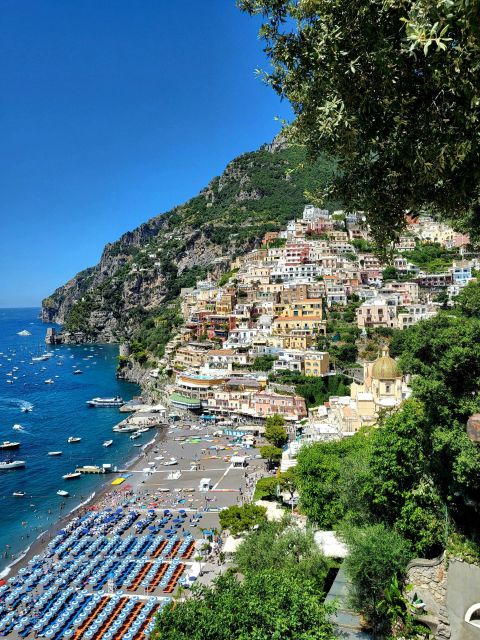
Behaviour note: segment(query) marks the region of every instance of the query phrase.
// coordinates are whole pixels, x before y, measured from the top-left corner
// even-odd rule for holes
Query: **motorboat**
[[[104,447],[108,447],[112,445],[113,444],[113,440],[108,440],[104,441],[103,445]]]
[[[141,434],[140,434],[137,432],[136,432],[134,433],[130,436],[131,441],[132,440],[134,440],[139,438]]]
[[[58,490],[56,494],[62,497],[67,497],[69,496],[69,492],[64,490]]]
[[[22,407],[21,411],[25,413],[31,412],[32,411],[32,407],[25,406],[23,407]]]
[[[165,467],[166,466],[172,466],[178,464],[178,462],[176,458],[171,457],[171,458],[163,463]]]
[[[67,441],[69,443],[77,443],[81,441],[81,439],[80,437],[76,437],[70,436]]]
[[[119,395],[114,397],[96,397],[86,402],[91,407],[97,407],[95,408],[102,407],[121,407],[124,403],[123,399]]]
[[[77,369],[73,371],[74,376],[75,375],[78,375],[84,373],[79,369]]]
[[[17,468],[22,468],[26,466],[26,465],[25,461],[15,460],[8,460],[4,461],[0,461],[0,470],[5,470]]]
[[[46,455],[54,457],[55,456],[60,456],[62,455],[62,451],[52,451],[50,452]]]
[[[149,428],[147,427],[143,427],[139,429],[138,429],[137,433],[141,434],[149,431]]]
[[[27,494],[23,491],[19,490],[15,491],[11,494],[15,497],[23,497]]]
[[[46,380],[43,382],[46,384],[54,384],[54,380],[50,378]]]
[[[20,447],[20,443],[18,442],[4,441],[0,444],[0,450],[10,450],[17,449]]]
[[[14,424],[12,428],[13,430],[20,431],[24,431],[24,429],[22,425],[18,424]]]
[[[27,330],[25,329],[18,332],[17,333],[18,336],[29,336],[33,334]]]
[[[81,477],[81,473],[78,471],[74,471],[76,472],[69,473],[62,476],[62,479],[67,480],[77,479],[77,478]]]

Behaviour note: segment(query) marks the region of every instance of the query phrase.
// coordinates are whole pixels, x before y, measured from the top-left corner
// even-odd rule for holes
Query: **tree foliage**
[[[331,619],[332,608],[322,603],[313,583],[284,571],[265,570],[248,574],[241,582],[232,572],[219,576],[212,586],[193,587],[191,597],[180,603],[170,603],[159,613],[152,640],[230,640],[234,638],[241,640],[331,640],[335,635]]]
[[[288,436],[285,427],[285,421],[283,417],[277,414],[270,416],[266,419],[265,432],[265,439],[275,447],[282,447],[288,440]]]
[[[407,542],[396,532],[387,528],[382,524],[376,524],[362,528],[347,528],[343,534],[349,552],[345,562],[345,568],[352,583],[350,594],[353,607],[363,613],[375,630],[378,626],[381,618],[379,606],[394,577],[401,577],[411,556],[411,551]]]
[[[235,562],[242,574],[251,575],[263,570],[271,570],[277,572],[284,572],[296,578],[311,582],[317,589],[319,594],[323,591],[325,580],[329,567],[328,562],[316,543],[312,531],[302,529],[292,524],[287,517],[284,521],[276,522],[268,522],[263,524],[255,531],[248,534],[238,549],[235,555]]]
[[[229,530],[232,535],[237,535],[242,532],[250,530],[256,526],[266,521],[266,508],[248,503],[241,506],[233,505],[221,511],[219,515],[220,523],[222,529]]]
[[[370,0],[366,1],[304,0],[240,0],[239,4],[246,11],[263,16],[261,32],[273,69],[264,77],[275,91],[290,101],[296,118],[290,129],[291,137],[306,147],[312,157],[324,152],[338,158],[338,169],[326,193],[341,194],[350,209],[365,210],[375,236],[382,241],[392,238],[403,226],[405,209],[415,211],[427,207],[450,216],[474,232],[479,230],[480,145],[478,139],[480,108],[480,44],[477,4],[458,1],[426,2],[422,0]]]

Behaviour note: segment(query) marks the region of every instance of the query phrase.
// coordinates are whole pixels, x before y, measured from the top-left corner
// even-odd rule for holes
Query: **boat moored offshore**
[[[13,460],[7,460],[5,461],[0,461],[0,471],[3,470],[7,470],[17,468],[22,468],[26,466],[26,465],[25,461]]]
[[[17,449],[20,447],[20,443],[18,442],[4,441],[0,444],[0,450],[10,450]]]
[[[102,407],[121,407],[124,403],[123,399],[119,395],[114,397],[96,397],[86,402],[91,407],[99,408]]]

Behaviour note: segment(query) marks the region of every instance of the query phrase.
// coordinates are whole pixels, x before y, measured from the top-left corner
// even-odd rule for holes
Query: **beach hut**
[[[201,478],[198,487],[199,492],[206,492],[210,490],[212,486],[211,483],[211,478]]]

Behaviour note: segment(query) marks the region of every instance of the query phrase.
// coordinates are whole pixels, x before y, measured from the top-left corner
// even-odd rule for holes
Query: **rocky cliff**
[[[215,278],[225,271],[234,256],[249,250],[258,242],[266,231],[278,229],[290,219],[300,214],[305,203],[305,191],[321,186],[332,169],[332,163],[322,158],[313,165],[306,163],[302,150],[281,144],[273,144],[243,155],[230,162],[222,175],[213,179],[201,193],[184,204],[151,219],[111,244],[107,244],[97,265],[83,270],[42,302],[42,316],[45,321],[62,323],[69,332],[82,332],[84,339],[109,342],[122,339],[141,340],[140,326],[158,327],[162,309],[174,302],[181,288],[191,286],[208,273]]]

